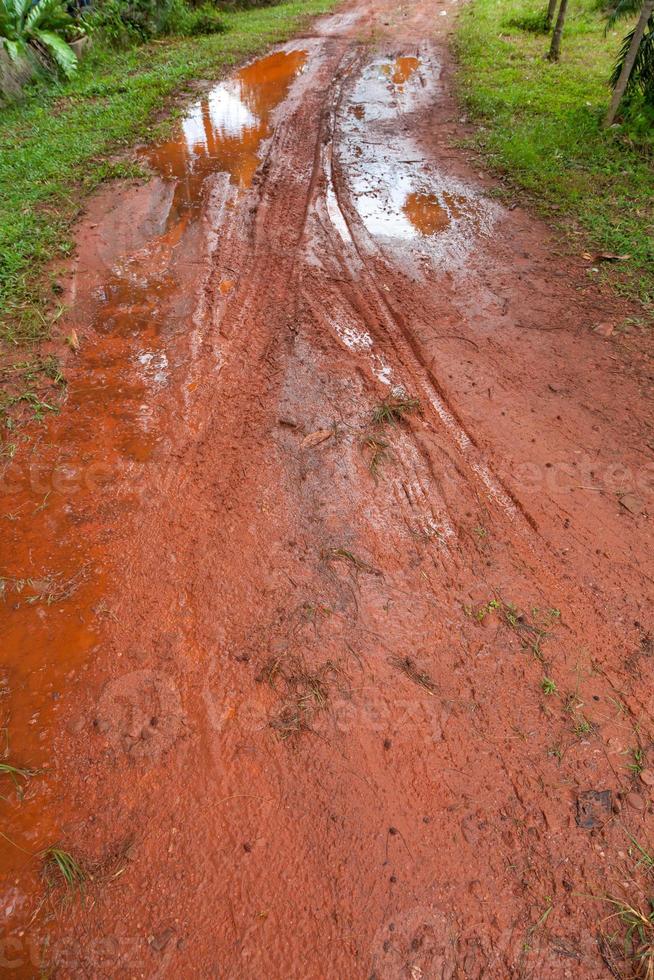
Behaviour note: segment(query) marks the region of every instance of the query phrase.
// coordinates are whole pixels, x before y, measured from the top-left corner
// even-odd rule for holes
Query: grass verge
[[[630,258],[615,265],[603,264],[598,275],[608,278],[619,291],[652,305],[654,300],[654,112],[634,105],[618,126],[604,132],[599,125],[610,99],[607,81],[623,35],[630,25],[626,21],[605,36],[605,18],[596,0],[578,0],[569,8],[559,65],[545,60],[550,38],[535,29],[546,0],[472,0],[462,11],[457,33],[460,91],[472,118],[481,122],[473,141],[495,171],[508,177],[511,184],[526,191],[544,213],[571,236],[574,250],[629,254]]]
[[[56,297],[45,280],[44,269],[54,258],[67,256],[72,251],[71,227],[86,197],[101,183],[119,177],[134,176],[134,164],[117,156],[136,142],[153,138],[176,117],[170,102],[191,80],[217,78],[235,63],[293,35],[310,16],[330,10],[336,0],[293,0],[276,6],[225,14],[229,32],[201,37],[166,39],[121,52],[93,50],[72,82],[37,86],[21,102],[0,111],[0,346],[20,347],[46,338],[56,312]],[[171,110],[165,124],[156,123],[168,106]]]

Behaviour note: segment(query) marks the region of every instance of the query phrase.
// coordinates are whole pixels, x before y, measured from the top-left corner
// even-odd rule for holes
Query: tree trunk
[[[645,30],[648,21],[654,10],[654,0],[646,0],[643,4],[638,22],[634,32],[628,52],[612,96],[611,102],[604,121],[604,128],[612,126],[621,101],[624,95]]]
[[[551,62],[559,62],[561,40],[568,2],[568,0],[561,0],[555,27],[549,52],[547,57]]]
[[[557,0],[549,0],[548,8],[546,18],[546,29],[548,33],[551,30],[557,5]]]

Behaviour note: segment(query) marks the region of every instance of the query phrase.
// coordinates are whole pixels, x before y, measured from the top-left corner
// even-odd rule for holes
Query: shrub
[[[66,8],[65,0],[38,0],[34,3],[24,0],[0,0],[0,40],[12,61],[26,59],[53,66],[66,77],[71,77],[77,67],[77,58],[66,41],[80,34],[78,27]]]
[[[100,0],[86,17],[90,32],[100,36],[105,43],[115,47],[128,47],[136,43],[142,43],[156,37],[170,35],[187,36],[222,32],[226,28],[216,8],[207,2],[198,7],[191,7],[183,0],[106,0]]]

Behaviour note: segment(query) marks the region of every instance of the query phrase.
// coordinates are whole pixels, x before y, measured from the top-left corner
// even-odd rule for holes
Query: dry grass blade
[[[10,775],[15,781],[20,777],[21,778],[27,779],[38,774],[40,770],[34,770],[26,768],[17,767],[5,762],[0,762],[0,774]]]
[[[389,458],[389,443],[385,440],[379,437],[371,435],[367,435],[362,440],[362,446],[372,451],[368,464],[369,471],[376,480],[378,476],[379,466]]]
[[[259,675],[256,678],[257,682],[267,682],[269,686],[274,687],[276,678],[281,675],[283,676],[283,657],[270,657],[264,664]]]
[[[347,562],[359,570],[370,574],[379,575],[379,571],[360,559],[347,549],[340,547],[327,550],[324,557],[328,561],[333,561],[338,560]]]
[[[9,776],[13,783],[19,798],[22,797],[23,791],[20,780],[27,780],[39,774],[40,770],[18,767],[6,762],[0,762],[0,776],[5,775]]]
[[[634,976],[643,980],[654,980],[654,903],[648,899],[649,908],[648,912],[619,899],[609,897],[605,900],[616,909],[611,917],[619,919],[625,930],[622,942],[623,947],[622,952],[625,959],[629,961]]]
[[[117,879],[124,874],[131,859],[136,840],[131,834],[126,837],[118,842],[102,861],[98,865],[93,867],[92,874],[88,875],[96,883],[108,883]]]
[[[306,675],[298,679],[304,686],[305,690],[299,699],[298,703],[302,710],[306,710],[314,708],[321,709],[327,707],[328,697],[328,691],[321,678],[316,675]]]
[[[434,695],[437,689],[435,684],[426,672],[420,670],[412,659],[408,657],[399,658],[395,657],[389,661],[391,665],[403,673],[413,682],[426,690],[431,694]]]
[[[296,705],[290,705],[283,708],[277,716],[270,721],[270,726],[276,733],[278,738],[283,741],[291,737],[311,730],[300,708]]]
[[[313,670],[309,668],[297,658],[279,666],[276,676],[282,679],[286,686],[287,691],[286,702],[276,716],[270,721],[270,725],[276,733],[278,738],[282,740],[313,730],[311,723],[318,713],[327,709],[329,704],[329,679],[335,674],[341,673],[339,666],[329,660]]]
[[[389,397],[385,399],[374,409],[372,418],[374,423],[378,425],[389,424],[395,426],[407,415],[420,410],[421,406],[419,399],[407,396],[398,396]]]

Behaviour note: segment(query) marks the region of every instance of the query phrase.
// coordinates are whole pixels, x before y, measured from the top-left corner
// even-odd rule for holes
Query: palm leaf
[[[646,31],[639,46],[634,64],[627,85],[626,93],[641,91],[650,99],[654,98],[654,14],[648,19]],[[628,53],[635,29],[634,27],[624,38],[610,78],[610,86],[615,87],[621,74],[622,68]]]
[[[615,6],[608,15],[606,30],[607,32],[620,20],[638,16],[642,5],[642,0],[618,0]]]
[[[15,18],[11,10],[7,7],[6,3],[0,0],[0,37],[4,39],[14,33],[15,25]]]
[[[62,0],[38,0],[30,10],[25,19],[25,29],[26,33],[34,32],[38,27],[47,30],[56,26],[62,26],[62,23],[68,23],[71,19],[66,13],[63,6]]]
[[[38,30],[34,32],[34,40],[45,48],[59,69],[66,78],[71,78],[76,71],[78,66],[78,60],[75,54],[69,45],[58,35],[50,31],[44,30]]]
[[[13,62],[19,62],[21,55],[25,55],[25,46],[23,42],[5,37],[1,39],[6,51]]]
[[[17,25],[22,25],[30,6],[31,0],[4,0],[5,5],[11,9]]]

